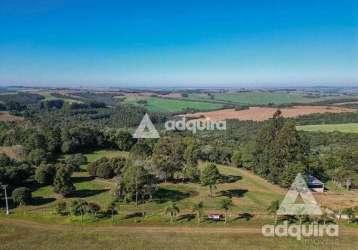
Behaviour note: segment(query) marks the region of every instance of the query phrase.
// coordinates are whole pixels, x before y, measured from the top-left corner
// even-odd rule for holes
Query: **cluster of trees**
[[[122,157],[118,157],[112,158],[103,157],[89,164],[87,168],[88,173],[92,176],[96,176],[98,177],[107,179],[112,178],[116,175],[120,175],[126,163],[126,159]]]
[[[358,122],[358,113],[356,112],[343,112],[341,113],[317,113],[308,115],[300,116],[299,117],[294,119],[297,124],[302,125],[323,124],[327,124],[348,123],[354,123]]]
[[[278,110],[270,121],[262,128],[257,137],[256,140],[255,150],[253,154],[254,163],[253,167],[253,171],[274,183],[284,187],[289,187],[298,173],[306,173],[308,169],[309,148],[305,140],[300,136],[295,127],[295,124],[283,118],[280,111]]]
[[[74,170],[73,165],[68,165],[60,163],[55,164],[43,164],[37,167],[35,173],[35,179],[39,184],[48,185],[53,185],[54,191],[64,196],[68,196],[75,191],[75,187],[72,182],[71,177]]]
[[[9,158],[9,157],[4,154],[0,154],[0,183],[5,184],[10,186],[10,189],[24,185],[24,184],[29,177],[33,174],[33,169],[28,163],[14,160]]]
[[[55,210],[57,214],[64,216],[66,215],[81,216],[81,223],[83,223],[83,219],[86,214],[88,214],[96,218],[101,217],[107,216],[111,216],[113,219],[113,215],[117,213],[117,211],[116,200],[112,200],[109,204],[105,210],[103,210],[101,206],[99,204],[92,202],[87,202],[86,200],[80,199],[75,199],[77,200],[73,200],[69,203],[65,202],[65,201],[57,203],[56,206]]]

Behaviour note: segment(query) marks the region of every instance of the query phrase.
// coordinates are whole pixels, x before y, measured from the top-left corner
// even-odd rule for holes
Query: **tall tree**
[[[185,163],[184,156],[185,145],[182,138],[178,136],[171,137],[167,136],[166,137],[162,137],[154,147],[152,158],[152,161],[158,172],[158,176],[164,175],[163,176],[164,181],[167,181],[169,179],[173,179],[175,172],[181,171]]]
[[[262,128],[257,137],[256,142],[255,149],[253,153],[254,164],[253,167],[254,172],[266,178],[273,183],[278,184],[284,187],[289,187],[298,172],[305,173],[308,168],[308,162],[309,148],[308,143],[303,140],[297,131],[293,122],[285,121],[282,116],[280,111],[278,110],[270,121]]]
[[[174,202],[170,202],[166,207],[165,210],[165,214],[169,214],[170,216],[171,223],[173,223],[173,220],[174,218],[180,210],[178,206]]]
[[[201,173],[200,180],[202,185],[205,186],[209,186],[210,192],[210,197],[213,197],[212,190],[212,189],[216,187],[216,185],[220,178],[220,174],[218,170],[216,165],[213,163],[208,163],[204,168],[202,172]]]
[[[204,204],[201,200],[200,202],[193,204],[192,209],[192,210],[196,215],[198,225],[199,223],[200,225],[202,214],[203,216],[204,208]]]
[[[64,196],[68,196],[70,194],[74,191],[75,191],[75,187],[72,182],[71,180],[71,176],[72,172],[68,167],[64,165],[65,166],[60,166],[56,171],[56,173],[53,184],[54,186],[54,191]]]
[[[224,209],[225,213],[225,224],[227,223],[228,211],[233,205],[233,203],[231,199],[229,198],[225,198],[221,200],[220,205],[221,208]]]

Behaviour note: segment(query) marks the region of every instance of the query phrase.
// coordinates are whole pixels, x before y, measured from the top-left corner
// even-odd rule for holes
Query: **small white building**
[[[221,214],[208,214],[208,219],[211,220],[215,221],[219,221],[225,217]]]
[[[315,177],[311,175],[308,175],[308,184],[307,182],[308,187],[311,190],[315,192],[324,192],[324,183],[320,181],[320,180]]]

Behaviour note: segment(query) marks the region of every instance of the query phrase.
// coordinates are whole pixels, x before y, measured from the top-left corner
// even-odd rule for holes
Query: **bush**
[[[12,199],[15,204],[21,205],[25,205],[30,203],[32,199],[31,189],[24,187],[18,187],[20,188],[16,188],[12,193]]]

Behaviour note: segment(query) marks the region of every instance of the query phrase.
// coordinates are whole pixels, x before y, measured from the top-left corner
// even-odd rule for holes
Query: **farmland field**
[[[226,109],[215,111],[203,112],[199,112],[185,115],[188,117],[199,117],[203,116],[208,118],[212,120],[237,119],[242,120],[248,120],[261,121],[266,120],[272,117],[275,112],[276,112],[277,108],[259,107],[250,107],[249,109],[241,110],[230,109]],[[288,108],[281,108],[282,114],[285,117],[297,117],[301,115],[307,115],[315,113],[331,113],[352,112],[356,112],[356,109],[352,109],[340,107],[324,106],[295,106]]]
[[[135,96],[126,96],[124,102],[135,104],[138,104],[138,101],[143,101],[147,102],[143,104],[149,111],[158,112],[179,112],[187,110],[185,109],[204,110],[211,110],[223,108],[223,104],[196,101],[182,100],[155,97]]]
[[[336,131],[344,133],[358,133],[358,123],[346,123],[344,124],[329,124],[315,125],[311,125],[297,126],[297,129],[300,130],[312,132],[334,132]]]
[[[82,103],[82,101],[63,97],[64,98],[60,98],[52,95],[51,92],[45,91],[37,93],[45,98],[45,101],[53,100],[57,100],[60,99],[64,101],[64,102],[71,103]]]
[[[198,99],[215,100],[226,101],[230,103],[250,105],[266,105],[271,103],[274,104],[304,103],[310,103],[338,98],[339,97],[326,97],[308,96],[304,94],[299,93],[285,92],[274,92],[254,91],[249,92],[245,92],[217,93],[212,93],[213,98],[206,94],[190,94],[189,97],[191,99]]]

